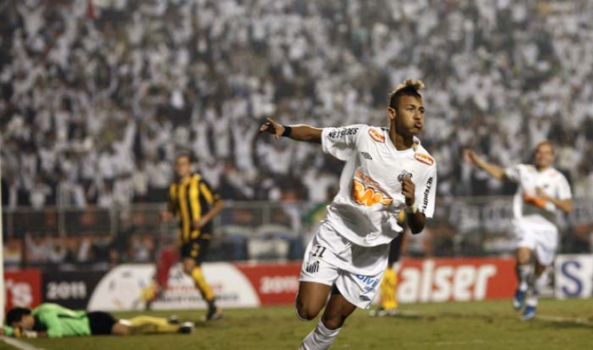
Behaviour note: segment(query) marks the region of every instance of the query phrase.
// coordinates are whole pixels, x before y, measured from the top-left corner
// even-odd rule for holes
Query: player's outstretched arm
[[[278,123],[271,118],[267,118],[267,122],[260,127],[259,134],[266,132],[274,135],[276,139],[278,139],[283,136],[290,138],[297,141],[303,141],[315,143],[321,143],[322,129],[320,128],[316,128],[306,125],[297,125],[285,126]]]
[[[507,176],[503,168],[493,164],[487,162],[480,157],[472,150],[464,150],[464,157],[467,163],[474,164],[484,170],[492,177],[503,181],[508,180]]]

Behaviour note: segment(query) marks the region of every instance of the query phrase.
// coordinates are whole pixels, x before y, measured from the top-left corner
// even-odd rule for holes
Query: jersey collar
[[[391,140],[389,136],[389,134],[388,129],[382,129],[383,131],[383,136],[385,137],[388,148],[395,154],[400,154],[398,155],[409,153],[415,153],[418,149],[418,148],[421,144],[421,143],[420,139],[415,136],[413,138],[414,145],[410,148],[406,150],[402,151],[397,150],[397,149]]]

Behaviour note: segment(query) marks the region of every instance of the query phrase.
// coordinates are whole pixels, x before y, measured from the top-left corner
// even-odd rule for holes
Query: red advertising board
[[[4,275],[5,281],[6,302],[5,309],[7,310],[13,307],[22,307],[33,308],[40,304],[42,299],[42,295],[41,274],[39,270],[33,269],[23,269],[25,270],[7,271],[6,270]]]
[[[142,289],[150,283],[154,275],[154,265],[129,265],[117,266],[104,276],[98,276],[91,281],[78,274],[46,274],[42,285],[42,274],[37,270],[9,271],[5,273],[6,284],[7,309],[14,306],[35,307],[42,301],[43,292],[47,301],[60,303],[83,309],[88,300],[87,310],[143,310]],[[404,259],[398,271],[399,276],[398,295],[400,303],[466,301],[511,298],[516,287],[514,259],[492,258]],[[270,305],[293,305],[299,287],[300,262],[282,264],[268,263],[254,264],[204,263],[204,274],[215,290],[222,307],[254,307]],[[153,304],[154,309],[183,309],[202,308],[206,306],[190,277],[182,273],[181,265],[177,264],[168,273],[168,286],[162,297]]]
[[[246,276],[256,292],[260,300],[261,305],[269,305],[290,304],[295,302],[295,298],[298,291],[299,278],[301,263],[274,264],[266,263],[268,264],[235,264],[235,267]]]
[[[404,259],[399,274],[398,295],[401,303],[428,302],[463,301],[508,298],[512,297],[517,285],[513,259],[495,258],[460,258],[456,259]]]
[[[405,259],[399,270],[399,277],[398,295],[401,303],[431,302],[464,301],[509,298],[513,295],[516,285],[513,259],[493,258],[458,258],[456,259]],[[285,264],[235,264],[236,268],[248,279],[259,297],[261,305],[273,305],[294,303],[299,283],[300,263],[289,263]]]

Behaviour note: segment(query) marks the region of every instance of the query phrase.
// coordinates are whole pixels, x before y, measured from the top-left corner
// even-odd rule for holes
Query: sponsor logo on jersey
[[[416,160],[427,165],[432,166],[434,163],[434,159],[429,156],[425,154],[419,153],[415,153],[414,157],[415,157]]]
[[[366,159],[368,160],[372,160],[373,159],[369,153],[365,152],[361,152],[362,156]]]
[[[310,273],[315,273],[319,271],[319,261],[315,261],[315,262],[308,265],[307,264],[306,271]]]
[[[526,194],[523,194],[523,197],[524,203],[532,205],[539,208],[545,209],[547,204],[546,200],[542,198],[530,196]]]
[[[433,177],[429,177],[426,184],[426,188],[424,192],[423,207],[422,211],[423,213],[426,209],[428,205],[429,199],[429,195],[431,188],[433,184]]]
[[[365,285],[364,289],[366,293],[375,291],[380,281],[381,280],[377,278],[373,278],[369,276],[360,275],[356,275],[356,278],[363,282]]]
[[[382,134],[382,133],[373,128],[369,128],[369,134],[374,141],[383,143],[385,142],[385,138]]]
[[[391,204],[393,200],[381,187],[377,182],[373,180],[368,176],[364,174],[359,169],[355,171],[355,176],[353,180],[352,191],[352,199],[358,204],[370,207],[376,204],[380,203],[386,206]]]
[[[341,128],[336,130],[329,133],[328,136],[330,138],[339,138],[347,136],[356,135],[358,128]]]

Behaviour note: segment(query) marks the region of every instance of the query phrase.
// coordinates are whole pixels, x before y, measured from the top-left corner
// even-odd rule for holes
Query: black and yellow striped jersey
[[[209,238],[212,233],[212,221],[207,224],[199,230],[192,229],[192,223],[201,219],[212,207],[221,198],[217,192],[213,191],[209,184],[198,174],[192,174],[189,178],[183,181],[172,183],[169,188],[169,211],[179,218],[179,237],[182,244],[187,243],[199,237],[205,238]]]

